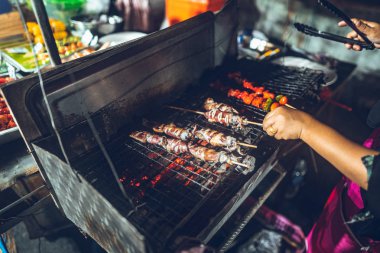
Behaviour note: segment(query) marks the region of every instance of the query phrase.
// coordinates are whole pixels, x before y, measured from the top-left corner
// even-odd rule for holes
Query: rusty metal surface
[[[144,238],[125,217],[121,216],[105,198],[98,192],[83,178],[79,175],[75,174],[72,169],[58,158],[40,147],[33,145],[36,152],[49,178],[52,185],[58,193],[58,199],[67,217],[77,226],[97,241],[107,252],[118,253],[133,253],[146,252]]]
[[[10,187],[15,184],[16,180],[18,177],[31,175],[38,172],[38,168],[32,156],[28,152],[24,142],[22,140],[9,143],[0,147],[0,191]]]

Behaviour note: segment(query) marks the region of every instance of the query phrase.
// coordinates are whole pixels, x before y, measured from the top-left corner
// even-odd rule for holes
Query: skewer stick
[[[286,107],[297,110],[298,109],[288,104],[285,104]]]
[[[245,168],[250,169],[250,167],[248,165],[241,163],[233,161],[229,161],[233,164],[236,165],[238,165]]]
[[[204,112],[192,110],[178,107],[172,106],[167,106],[165,107],[170,108],[172,109],[184,111],[189,112],[195,113],[200,115],[204,115]]]
[[[167,106],[165,107],[169,108],[182,111],[190,112],[205,116],[205,112],[198,111],[194,110],[187,109],[174,106]],[[261,123],[249,121],[245,121],[245,123],[250,124],[256,125],[258,126],[262,126],[263,124]]]
[[[245,143],[240,142],[236,143],[241,146],[243,146],[251,148],[258,148],[258,146]]]
[[[261,123],[249,121],[244,121],[248,124],[250,124],[259,126],[263,126],[263,124]]]

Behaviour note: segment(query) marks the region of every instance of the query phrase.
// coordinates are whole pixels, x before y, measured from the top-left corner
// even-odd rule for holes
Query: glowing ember
[[[149,158],[153,160],[159,157],[159,155],[155,153],[149,153],[148,155],[148,159]]]

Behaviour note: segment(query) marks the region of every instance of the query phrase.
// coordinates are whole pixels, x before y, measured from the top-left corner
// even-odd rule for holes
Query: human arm
[[[374,43],[376,48],[380,48],[380,24],[375,22],[368,21],[360,19],[353,18],[352,20],[356,27],[367,36],[369,40],[370,40]],[[363,40],[355,31],[351,31],[351,32],[347,34],[347,38],[363,41]],[[352,49],[356,51],[360,51],[363,49],[358,45],[347,44],[349,43],[345,44],[348,49]],[[342,21],[337,24],[341,27],[346,27],[347,25],[345,21]]]
[[[296,110],[281,107],[269,113],[265,118],[263,123],[263,127],[266,132],[277,139],[301,139],[313,149],[337,168],[340,172],[353,181],[357,183],[364,189],[368,189],[368,179],[367,170],[362,161],[362,157],[369,155],[378,155],[378,152],[363,147],[351,141],[343,136],[333,129],[315,119],[306,113]]]

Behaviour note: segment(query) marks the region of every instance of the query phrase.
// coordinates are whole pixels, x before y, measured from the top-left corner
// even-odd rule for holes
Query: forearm
[[[363,147],[347,139],[331,128],[314,119],[311,118],[307,127],[305,127],[301,134],[301,139],[319,154],[327,160],[339,170],[343,174],[347,177],[361,186],[362,188],[367,189],[368,184],[367,171],[361,160],[362,157],[368,155],[376,155],[378,152]]]

